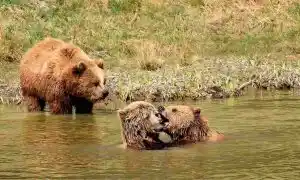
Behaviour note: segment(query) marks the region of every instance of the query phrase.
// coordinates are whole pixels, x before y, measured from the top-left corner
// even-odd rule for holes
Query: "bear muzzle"
[[[109,94],[109,92],[106,88],[102,93],[102,98],[105,99]]]
[[[101,92],[93,93],[92,97],[91,95],[91,100],[92,102],[96,102],[102,100],[103,100],[109,95],[109,91],[106,89],[102,90]]]
[[[158,124],[156,125],[152,128],[155,132],[160,132],[164,131],[165,128],[164,125]]]
[[[155,126],[154,126],[153,130],[157,132],[162,132],[166,130],[167,128],[168,130],[169,124],[169,120],[168,119],[164,119],[162,118],[159,123],[160,124],[158,124]]]

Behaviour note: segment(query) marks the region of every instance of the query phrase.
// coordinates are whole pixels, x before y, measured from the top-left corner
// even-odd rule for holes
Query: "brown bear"
[[[157,108],[151,104],[147,102],[143,101],[137,101],[131,103],[122,109],[118,110],[118,116],[121,122],[121,134],[124,147],[139,150],[146,150],[163,149],[167,145],[163,141],[159,139],[159,133],[163,131],[167,124],[168,120],[162,117]]]
[[[172,140],[168,146],[174,146],[187,144],[194,143],[202,141],[203,142],[211,141],[215,142],[221,140],[225,137],[220,133],[211,129],[208,124],[208,120],[204,116],[200,115],[200,108],[195,108],[190,106],[182,105],[178,105],[176,106],[166,106],[168,107],[159,106],[158,109],[161,114],[164,118],[168,119],[169,123],[168,127],[163,131],[170,135]]]
[[[44,111],[46,101],[49,105],[50,111],[55,114],[67,114],[72,113],[72,108],[75,107],[75,113],[92,113],[93,105],[97,101],[105,99],[108,95],[108,91],[105,86],[106,79],[103,67],[103,59],[92,60],[78,47],[70,43],[67,43],[61,40],[48,37],[35,45],[25,53],[20,63],[20,81],[22,94],[30,112],[35,111]]]

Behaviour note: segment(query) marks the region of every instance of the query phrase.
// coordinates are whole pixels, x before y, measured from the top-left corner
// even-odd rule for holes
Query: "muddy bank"
[[[300,66],[298,61],[280,62],[251,60],[247,59],[220,59],[202,59],[189,66],[179,67],[172,67],[166,66],[156,71],[146,71],[131,69],[122,70],[121,68],[114,72],[108,71],[108,84],[111,94],[107,101],[104,104],[110,101],[119,101],[123,102],[141,100],[146,100],[154,102],[181,100],[187,99],[196,100],[211,98],[225,98],[241,96],[246,92],[247,87],[251,87],[259,89],[299,89],[300,85]],[[5,104],[13,103],[20,104],[22,100],[19,85],[15,79],[14,83],[0,83],[0,102]]]

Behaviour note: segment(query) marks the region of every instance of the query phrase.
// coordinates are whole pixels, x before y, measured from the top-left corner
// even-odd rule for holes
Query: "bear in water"
[[[131,103],[122,109],[118,110],[118,116],[121,122],[121,128],[122,132],[121,132],[123,144],[125,148],[129,148],[139,150],[148,150],[161,149],[165,148],[167,144],[158,138],[160,134],[166,126],[168,122],[168,120],[161,116],[156,107],[149,103],[144,101],[137,101]]]
[[[77,113],[92,113],[94,103],[104,99],[108,96],[108,91],[105,86],[106,79],[102,59],[93,60],[88,57],[87,54],[78,47],[70,43],[67,43],[61,40],[52,38],[47,38],[39,42],[25,53],[20,63],[20,81],[22,94],[30,112],[35,111],[44,111],[46,101],[49,105],[50,111],[55,114],[67,114],[72,113],[73,105],[75,108]]]
[[[200,108],[195,108],[190,106],[184,105],[177,105],[175,106],[166,106],[168,107],[159,106],[158,109],[162,117],[166,118],[169,122],[164,131],[170,136],[172,140],[168,146],[174,146],[194,143],[199,142],[208,142],[206,141],[216,142],[224,139],[224,135],[218,132],[211,129],[208,124],[208,120],[204,116],[200,115],[201,111]]]

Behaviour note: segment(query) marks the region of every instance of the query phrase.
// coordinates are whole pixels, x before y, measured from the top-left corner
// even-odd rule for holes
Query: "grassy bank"
[[[300,61],[277,61],[270,59],[264,59],[260,61],[256,59],[229,57],[225,60],[222,58],[210,58],[206,59],[200,59],[191,66],[177,67],[167,66],[161,69],[154,71],[138,71],[134,69],[121,69],[117,71],[107,71],[108,77],[108,85],[113,95],[110,99],[116,98],[122,101],[146,100],[155,101],[165,101],[187,99],[197,100],[209,98],[224,98],[240,96],[244,93],[246,88],[250,87],[266,89],[285,89],[300,88]],[[5,103],[19,102],[20,98],[18,81],[17,79],[9,83],[0,90],[4,95]]]
[[[300,3],[296,0],[279,0],[275,1],[261,0],[212,0],[182,0],[176,1],[150,0],[146,1],[130,0],[126,1],[116,0],[105,1],[77,0],[64,1],[8,0],[2,0],[0,10],[0,60],[1,70],[0,93],[4,103],[8,98],[10,102],[18,101],[18,78],[17,65],[23,53],[35,43],[45,37],[50,36],[68,41],[72,41],[92,56],[104,58],[110,79],[109,85],[120,100],[129,100],[150,99],[155,101],[166,100],[174,100],[184,98],[198,99],[207,98],[222,98],[241,95],[245,86],[280,89],[285,88],[299,88],[299,84],[300,34]]]

